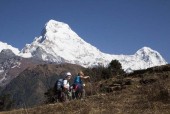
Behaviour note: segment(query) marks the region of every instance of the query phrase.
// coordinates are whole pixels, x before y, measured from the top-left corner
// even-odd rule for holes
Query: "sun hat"
[[[71,76],[71,74],[72,73],[68,72],[67,71],[66,76]]]

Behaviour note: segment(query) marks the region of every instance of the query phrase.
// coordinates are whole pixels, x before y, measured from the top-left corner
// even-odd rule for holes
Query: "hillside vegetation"
[[[13,103],[11,106],[11,108],[22,108],[26,106],[27,107],[32,107],[36,105],[40,105],[44,103],[45,99],[44,93],[48,90],[48,89],[53,87],[55,82],[64,72],[69,71],[73,73],[74,76],[78,71],[79,71],[83,69],[81,66],[70,64],[62,64],[58,65],[52,64],[41,64],[43,65],[38,65],[30,67],[26,69],[22,72],[5,87],[1,92],[1,96],[10,96]],[[5,108],[6,109],[1,109],[0,107],[0,110],[8,110]]]
[[[113,77],[103,78],[101,80],[97,80],[93,82],[87,82],[86,87],[87,97],[82,100],[74,100],[62,103],[57,103],[45,104],[31,108],[27,108],[23,107],[22,109],[14,110],[6,112],[1,112],[0,114],[24,114],[22,113],[29,114],[114,114],[112,113],[119,114],[124,114],[128,113],[133,114],[140,114],[138,113],[145,114],[169,114],[170,112],[170,65],[165,65],[163,66],[150,68],[145,70],[138,70],[133,73],[129,74],[120,73],[116,74],[113,74]],[[90,70],[88,70],[89,74],[92,73]]]

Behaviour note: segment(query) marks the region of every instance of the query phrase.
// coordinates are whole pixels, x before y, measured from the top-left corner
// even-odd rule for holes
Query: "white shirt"
[[[64,87],[68,89],[69,89],[69,85],[70,87],[68,80],[64,80],[63,83]]]

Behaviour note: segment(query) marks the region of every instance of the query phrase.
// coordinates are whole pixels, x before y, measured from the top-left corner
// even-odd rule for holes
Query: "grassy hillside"
[[[91,84],[92,83],[87,83],[86,90],[89,96],[83,100],[75,100],[63,103],[48,104],[46,105],[37,106],[33,108],[26,108],[15,110],[14,110],[7,112],[1,112],[0,114],[24,114],[22,113],[29,114],[114,114],[112,113],[119,114],[128,114],[126,113],[133,114],[169,114],[170,112],[170,65],[165,65],[165,66],[150,68],[146,70],[135,71],[135,72],[131,74],[114,77],[106,80],[102,80]]]
[[[27,107],[31,107],[37,105],[43,104],[45,100],[44,94],[49,88],[53,87],[57,79],[61,76],[62,76],[62,72],[65,73],[63,72],[69,71],[73,73],[74,76],[78,71],[82,69],[83,68],[77,65],[67,64],[56,65],[52,64],[45,64],[41,65],[38,65],[31,67],[28,68],[21,73],[6,86],[1,93],[1,95],[5,94],[9,95],[7,94],[11,95],[11,99],[15,100],[12,107],[17,108],[21,108],[27,106]]]

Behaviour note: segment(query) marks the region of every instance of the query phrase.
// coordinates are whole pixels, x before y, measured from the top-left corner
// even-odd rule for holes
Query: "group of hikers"
[[[69,82],[73,76],[72,75],[70,72],[66,72],[63,78],[58,79],[56,82],[54,88],[55,86],[56,95],[55,95],[58,102],[63,102],[67,100],[76,99],[81,99],[85,96],[85,92],[84,88],[85,84],[83,82],[84,79],[90,79],[90,76],[85,76],[83,72],[81,71],[77,74],[78,75],[74,77],[73,84],[69,84],[71,83]]]

